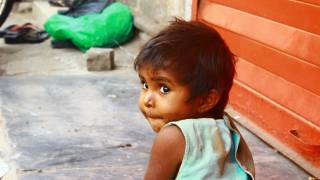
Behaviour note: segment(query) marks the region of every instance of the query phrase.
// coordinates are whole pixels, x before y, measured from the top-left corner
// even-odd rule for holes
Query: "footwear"
[[[15,32],[9,33],[7,33],[3,36],[4,38],[5,43],[10,44],[32,43],[39,43],[49,38],[49,37],[48,33],[40,29],[34,25],[30,23],[27,23],[22,26]]]
[[[6,34],[13,33],[15,33],[22,27],[16,24],[13,25],[11,25],[2,30],[0,30],[0,37],[2,37]]]

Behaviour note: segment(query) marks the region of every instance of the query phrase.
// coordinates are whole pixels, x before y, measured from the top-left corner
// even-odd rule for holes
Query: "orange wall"
[[[311,173],[320,178],[320,49],[320,1],[316,0],[214,0],[195,0],[193,5],[193,18],[206,23],[219,31],[231,49],[239,58],[237,65],[237,76],[231,94],[230,105],[250,120],[242,124],[250,127],[258,135]]]

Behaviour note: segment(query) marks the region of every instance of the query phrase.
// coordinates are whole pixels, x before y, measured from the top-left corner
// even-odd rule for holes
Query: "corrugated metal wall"
[[[230,104],[232,108],[244,115],[248,120],[241,122],[259,136],[315,176],[320,178],[320,0],[197,0],[193,1],[193,18],[205,22],[220,32],[232,50],[239,58],[237,65],[237,76],[231,94]]]

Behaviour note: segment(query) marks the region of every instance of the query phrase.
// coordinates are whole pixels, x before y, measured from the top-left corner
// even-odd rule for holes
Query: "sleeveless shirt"
[[[241,166],[236,159],[237,150],[241,136],[236,132],[229,128],[225,121],[228,119],[220,119],[216,120],[208,118],[203,118],[199,119],[187,119],[168,123],[165,127],[172,125],[179,127],[185,138],[185,147],[184,156],[177,175],[176,180],[203,180],[208,179],[243,180],[251,179],[251,175],[246,173],[246,172]]]

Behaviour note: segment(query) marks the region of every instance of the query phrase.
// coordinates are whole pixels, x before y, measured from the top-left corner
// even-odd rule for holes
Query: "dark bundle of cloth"
[[[69,7],[69,9],[65,11],[59,11],[59,14],[73,17],[77,17],[85,15],[91,13],[100,13],[109,5],[114,2],[116,1],[114,0],[64,0],[65,5],[68,7]]]

